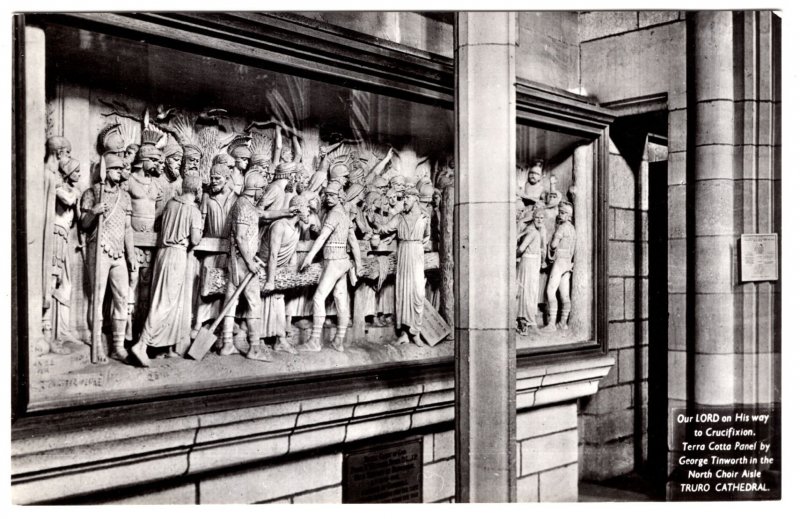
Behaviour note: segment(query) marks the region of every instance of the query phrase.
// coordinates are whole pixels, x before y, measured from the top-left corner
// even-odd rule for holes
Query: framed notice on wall
[[[778,281],[779,264],[778,243],[778,235],[774,233],[765,233],[763,234],[742,234],[740,238],[740,264],[741,282],[768,281]]]

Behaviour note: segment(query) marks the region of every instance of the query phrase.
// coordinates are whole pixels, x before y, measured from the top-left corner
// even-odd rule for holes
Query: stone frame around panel
[[[615,112],[592,102],[585,97],[519,78],[516,84],[517,124],[592,140],[592,165],[594,190],[591,194],[594,219],[590,224],[594,226],[593,240],[594,248],[590,262],[591,286],[593,290],[591,314],[593,332],[588,340],[550,346],[531,346],[518,344],[518,358],[523,359],[557,358],[568,353],[605,353],[607,349],[607,245],[607,184],[609,126],[616,116]]]
[[[173,15],[75,13],[70,15],[52,15],[62,24],[128,36],[146,36],[167,46],[193,50],[204,49],[220,57],[235,55],[242,59],[272,63],[276,56],[285,58],[285,39],[297,26],[290,16],[264,15],[256,21],[247,20],[238,15],[189,14]],[[420,100],[436,106],[452,107],[452,66],[447,60],[404,48],[386,48],[372,42],[342,37],[335,44],[350,48],[352,62],[340,69],[330,65],[331,56],[324,53],[290,57],[288,65],[306,71],[312,77],[333,78],[411,100]],[[320,382],[338,387],[360,387],[366,374],[393,384],[404,384],[412,370],[421,378],[453,372],[449,360],[407,361],[401,366],[366,367],[349,371],[328,371],[266,381],[246,381],[211,390],[196,387],[184,401],[190,406],[208,407],[210,400],[226,408],[240,406],[253,401],[278,401],[295,391],[299,394],[315,394]],[[518,82],[518,120],[597,137],[594,156],[597,184],[596,213],[601,223],[605,216],[605,152],[609,114],[580,98],[539,85],[531,85]],[[605,269],[604,224],[597,225],[596,248],[593,261],[595,276],[595,335],[592,340],[577,344],[517,352],[520,359],[534,356],[538,359],[567,356],[595,355],[605,350],[605,300],[604,283]],[[119,420],[135,405],[146,413],[172,413],[172,404],[161,400],[166,394],[141,397],[121,394],[97,408],[95,404],[75,402],[58,407],[61,418],[70,422],[78,417],[114,416]],[[30,380],[27,371],[27,351],[19,346],[27,343],[27,334],[23,332],[14,351],[13,366],[14,373],[13,408],[16,417],[25,417],[25,429],[47,421],[44,410],[29,409],[26,384]],[[257,50],[255,59],[247,50],[254,35],[279,25],[284,31]],[[315,27],[307,27],[302,30],[308,48],[318,45],[329,50],[330,34]],[[17,150],[24,149],[24,114],[20,113],[16,122]],[[17,42],[24,39],[25,16],[18,16],[17,21]],[[26,304],[21,304],[18,323],[22,331],[27,327]],[[19,179],[24,179],[25,159],[15,157]],[[25,207],[23,202],[16,208],[17,222],[25,222]],[[24,201],[24,183],[17,182],[17,200]],[[122,405],[117,412],[102,411],[109,405]],[[17,88],[17,103],[24,99],[24,89]],[[410,78],[399,78],[396,69],[408,72]],[[24,289],[17,292],[21,301],[27,303]],[[351,69],[355,68],[369,69],[368,75]],[[353,67],[352,56],[361,57]],[[23,73],[25,67],[18,66],[18,73]],[[38,15],[27,17],[35,21]]]

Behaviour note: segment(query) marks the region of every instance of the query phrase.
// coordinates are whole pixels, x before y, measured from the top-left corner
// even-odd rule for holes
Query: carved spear
[[[101,240],[104,221],[104,213],[101,213],[98,217],[96,229],[95,247],[94,280],[92,306],[92,332],[91,361],[93,364],[104,362],[105,356],[103,350],[101,325],[102,321],[102,302],[103,294],[101,293],[100,264],[102,257]],[[104,190],[106,177],[106,166],[104,157],[101,157],[99,170],[100,176],[100,187],[99,204],[103,203]]]

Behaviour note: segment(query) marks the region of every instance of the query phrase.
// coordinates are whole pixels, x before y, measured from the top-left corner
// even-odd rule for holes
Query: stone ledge
[[[13,501],[18,504],[33,503],[200,473],[205,471],[234,469],[246,462],[274,460],[291,453],[341,446],[359,439],[451,422],[454,417],[453,378],[424,384],[337,395],[305,401],[254,407],[182,418],[63,434],[56,432],[13,441],[12,484]],[[598,383],[614,363],[613,357],[599,356],[594,358],[523,367],[517,370],[517,408],[521,410],[557,402],[570,401],[597,392]],[[97,477],[112,473],[114,477]]]

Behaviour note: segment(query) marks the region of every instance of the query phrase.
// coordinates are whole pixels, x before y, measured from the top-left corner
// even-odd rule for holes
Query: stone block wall
[[[635,172],[612,140],[609,147],[609,206],[607,220],[608,232],[608,351],[616,362],[608,377],[601,381],[599,392],[582,403],[580,419],[582,456],[581,461],[581,478],[593,480],[601,480],[630,472],[634,469],[635,461],[644,455],[642,446],[646,444],[648,331],[647,217],[647,156],[644,149]]]
[[[685,17],[681,11],[589,12],[580,14],[579,27],[581,42],[581,85],[586,94],[605,104],[666,95],[669,149],[659,149],[654,157],[652,147],[643,146],[639,157],[624,156],[619,150],[627,143],[610,143],[608,162],[609,209],[608,214],[608,349],[618,364],[601,383],[598,394],[582,402],[579,419],[581,438],[581,478],[601,480],[629,473],[646,460],[648,443],[647,430],[649,334],[648,317],[648,160],[668,160],[668,241],[669,343],[668,390],[670,398],[685,398],[686,204],[685,154],[686,150],[686,104]]]
[[[518,77],[577,93],[580,86],[580,60],[578,12],[566,12],[546,11],[532,12],[518,12],[518,46],[516,54],[516,73]]]
[[[618,34],[635,31],[683,19],[684,14],[679,11],[594,11],[592,12],[581,12],[579,16],[580,38],[582,42],[595,40]]]
[[[12,496],[15,504],[160,504],[341,503],[344,453],[367,442],[379,444],[404,438],[422,438],[423,502],[454,502],[455,491],[454,381],[448,377],[396,387],[376,387],[322,397],[157,420],[59,430],[17,432],[12,442]],[[608,356],[523,367],[517,369],[517,471],[520,501],[577,501],[578,467],[577,400],[597,391],[599,381],[606,376],[613,362]]]
[[[577,407],[575,403],[569,403],[521,412],[517,416],[517,502],[576,502],[578,498],[578,436]]]
[[[229,504],[252,503],[297,504],[334,504],[342,502],[342,453],[338,452],[241,471],[228,472],[191,483],[156,490],[119,499],[102,501],[106,504]],[[576,403],[542,408],[519,413],[517,419],[517,442],[518,502],[564,502],[577,501],[578,464],[577,415]],[[455,432],[452,429],[423,435],[423,503],[454,503],[455,483]]]
[[[331,454],[313,455],[297,460],[240,471],[232,471],[190,483],[130,496],[103,501],[104,504],[231,504],[254,503],[289,504],[337,504],[342,502],[342,475],[343,453],[337,452]],[[455,485],[454,430],[440,432],[433,432],[423,435],[423,503],[453,502]]]

